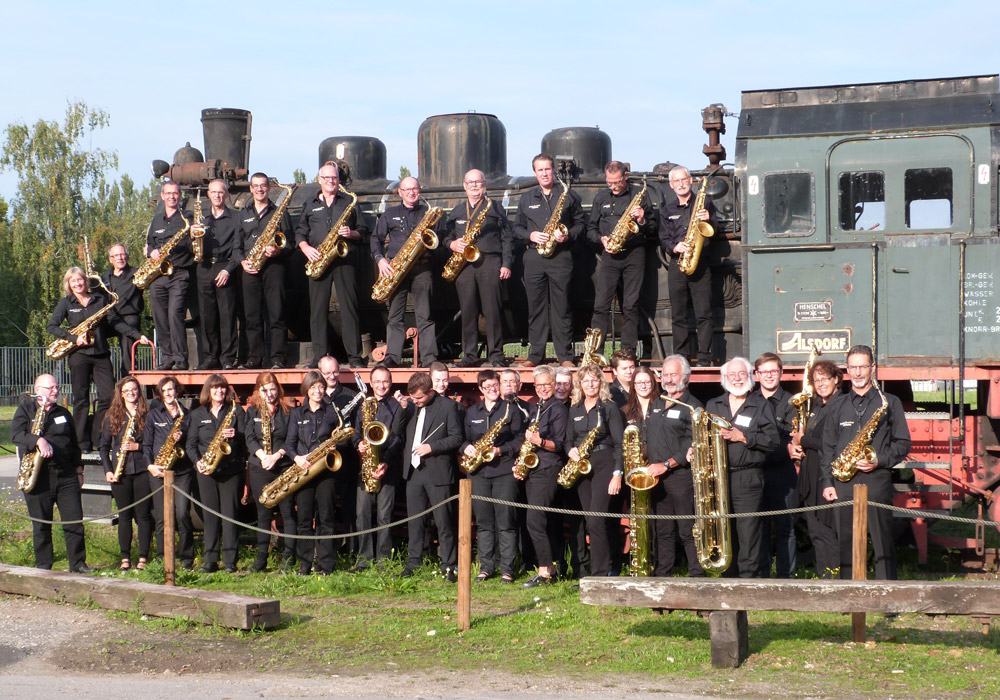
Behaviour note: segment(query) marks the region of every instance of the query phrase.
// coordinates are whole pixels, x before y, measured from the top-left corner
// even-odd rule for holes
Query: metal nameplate
[[[833,317],[832,310],[833,302],[828,300],[826,301],[804,302],[794,302],[794,322],[809,321],[831,321]]]
[[[851,329],[833,329],[828,330],[776,331],[776,344],[778,354],[784,355],[809,354],[814,346],[824,354],[846,353],[851,346]]]

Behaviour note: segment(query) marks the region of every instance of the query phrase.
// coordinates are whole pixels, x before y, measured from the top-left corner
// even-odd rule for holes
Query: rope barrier
[[[164,487],[161,485],[160,487],[123,509],[116,510],[106,515],[92,517],[75,520],[48,520],[34,517],[24,514],[0,504],[0,511],[13,515],[22,519],[44,524],[55,525],[66,525],[85,524],[102,520],[108,520],[120,515],[124,512],[146,501],[162,491]]]

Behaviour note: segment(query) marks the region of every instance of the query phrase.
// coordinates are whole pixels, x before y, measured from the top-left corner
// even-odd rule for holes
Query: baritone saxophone
[[[362,440],[367,446],[367,450],[361,455],[361,477],[364,491],[376,495],[382,488],[381,480],[376,474],[378,467],[381,462],[381,446],[387,442],[389,435],[389,431],[386,425],[375,419],[379,400],[372,395],[363,400],[361,410],[362,427],[361,428]]]
[[[635,516],[648,516],[651,512],[650,492],[657,484],[659,479],[648,472],[648,461],[641,450],[643,446],[640,429],[635,425],[629,425],[624,429],[622,443],[625,472],[625,481],[631,490],[632,504],[629,523],[630,535],[630,576],[652,576],[653,568],[650,554],[652,538],[652,522],[647,518]]]
[[[391,277],[379,277],[372,289],[372,299],[377,302],[384,303],[391,297],[401,282],[407,275],[426,250],[435,250],[439,244],[439,239],[431,227],[435,226],[443,216],[444,210],[440,207],[433,207],[426,212],[416,228],[412,231],[402,247],[390,263],[393,269]]]
[[[331,435],[306,456],[307,463],[304,468],[293,462],[287,469],[263,488],[258,502],[268,508],[273,508],[286,498],[296,492],[325,470],[333,472],[339,471],[342,465],[342,458],[336,447],[339,442],[349,439],[353,434],[353,429],[345,425],[341,417],[339,426],[332,431]]]

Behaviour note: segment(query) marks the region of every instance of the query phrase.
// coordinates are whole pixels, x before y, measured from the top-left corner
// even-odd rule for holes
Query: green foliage
[[[400,166],[400,172],[399,176],[400,180],[410,176],[411,178],[412,174],[409,168],[405,166]]]
[[[294,170],[293,174],[294,184],[305,184],[307,180],[305,172],[300,168]]]

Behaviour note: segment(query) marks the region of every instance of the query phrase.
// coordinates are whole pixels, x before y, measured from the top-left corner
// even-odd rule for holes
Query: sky
[[[313,178],[318,167],[318,144],[328,136],[376,136],[386,144],[390,179],[404,166],[417,171],[416,138],[420,123],[430,115],[472,111],[495,114],[506,126],[508,172],[526,176],[544,134],[557,127],[598,126],[612,138],[613,156],[643,171],[664,160],[705,167],[700,109],[717,102],[738,113],[741,91],[986,74],[1000,71],[1000,53],[993,32],[1000,14],[996,0],[960,2],[777,2],[741,0],[698,2],[417,2],[323,3],[205,2],[141,3],[6,2],[0,12],[6,66],[0,125],[63,120],[68,102],[83,101],[110,114],[110,126],[93,134],[82,147],[116,151],[121,172],[145,184],[152,159],[168,160],[188,141],[203,151],[201,109],[213,107],[243,108],[253,112],[250,166],[288,183],[297,167]],[[0,195],[10,201],[16,194],[17,178],[9,171],[0,173]],[[736,120],[730,117],[723,143],[733,161]]]

